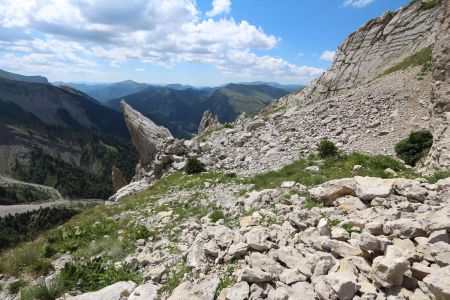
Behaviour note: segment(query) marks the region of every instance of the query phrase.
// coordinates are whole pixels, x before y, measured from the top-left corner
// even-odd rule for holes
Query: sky
[[[213,86],[230,82],[267,81],[285,83],[305,84],[317,77],[331,65],[335,51],[348,35],[370,20],[388,10],[394,11],[411,0],[169,0],[0,0],[0,68],[12,72],[28,75],[44,75],[51,81],[80,82],[112,82],[130,79],[138,82],[157,83],[178,83],[199,86]]]

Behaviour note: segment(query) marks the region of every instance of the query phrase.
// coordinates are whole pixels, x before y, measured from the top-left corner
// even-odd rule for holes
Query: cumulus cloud
[[[212,10],[207,12],[206,15],[209,17],[213,17],[219,15],[223,13],[227,14],[228,13],[231,11],[231,1],[229,0],[213,0],[212,5],[213,6]]]
[[[320,59],[328,61],[333,61],[335,55],[335,51],[326,50],[321,54]]]
[[[310,67],[294,65],[280,58],[255,55],[253,50],[270,50],[277,46],[279,38],[244,20],[239,22],[230,17],[226,17],[218,19],[202,18],[194,0],[46,0],[3,0],[0,4],[0,50],[13,55],[12,61],[27,70],[42,71],[47,74],[50,68],[59,68],[65,72],[84,70],[95,73],[97,65],[91,61],[106,62],[115,68],[131,60],[170,67],[180,62],[190,62],[210,64],[226,74],[241,75],[243,71],[249,76],[271,76],[275,79],[293,78],[296,82],[302,80],[306,82],[317,76],[322,70]],[[231,1],[214,0],[212,10],[206,14],[210,17],[229,12],[231,8]],[[4,61],[0,66],[12,65]]]
[[[343,5],[346,6],[351,6],[355,7],[360,8],[364,7],[373,2],[375,0],[345,0]]]

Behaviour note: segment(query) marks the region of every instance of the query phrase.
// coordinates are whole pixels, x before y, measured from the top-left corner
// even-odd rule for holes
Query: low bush
[[[205,166],[202,162],[195,157],[189,157],[187,163],[186,161],[185,170],[186,174],[192,174],[201,173],[206,171]]]
[[[407,164],[411,166],[415,166],[420,159],[426,157],[432,145],[433,138],[432,134],[428,131],[415,131],[410,134],[409,137],[399,142],[395,147],[395,151],[398,157],[401,159]]]
[[[8,286],[8,290],[10,294],[17,294],[22,288],[26,286],[26,283],[22,280],[18,280],[13,282]]]
[[[328,140],[322,140],[318,145],[317,149],[318,151],[319,156],[322,158],[326,158],[336,156],[338,153],[338,149],[334,143]]]

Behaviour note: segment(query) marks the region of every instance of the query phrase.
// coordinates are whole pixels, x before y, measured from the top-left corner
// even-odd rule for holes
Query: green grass
[[[232,262],[227,268],[220,279],[219,284],[216,290],[215,296],[218,297],[223,289],[227,288],[235,284],[236,282],[236,280],[234,276],[233,277],[233,273],[235,269],[235,266]]]
[[[431,9],[440,4],[441,0],[431,0],[430,2],[426,3],[421,3],[421,5],[420,9],[422,10],[426,10]],[[411,5],[421,1],[422,0],[414,0],[408,5]]]
[[[24,289],[22,296],[23,300],[33,299],[54,300],[65,291],[72,290],[77,290],[84,292],[95,291],[119,281],[126,281],[131,280],[138,284],[142,282],[142,279],[136,271],[128,269],[124,267],[118,268],[114,267],[113,263],[99,257],[85,262],[67,263],[60,274],[48,285],[43,282],[33,286]]]
[[[11,294],[17,294],[22,288],[26,286],[26,282],[22,280],[18,280],[13,282],[8,286],[8,292]]]
[[[407,69],[414,66],[422,66],[422,68],[418,75],[418,76],[423,78],[423,76],[431,70],[432,58],[432,48],[433,47],[429,46],[406,58],[401,62],[394,66],[388,69],[381,74],[377,76],[374,80],[378,78],[392,73],[398,71]]]
[[[163,286],[158,290],[158,295],[160,295],[164,293],[170,293],[179,285],[186,279],[187,279],[192,276],[192,271],[189,267],[185,265],[180,265],[182,266],[174,266],[170,268],[168,272],[168,276],[167,280]]]
[[[261,114],[263,117],[267,117],[273,114],[275,114],[286,109],[287,107],[287,105],[280,105],[282,106],[275,107],[275,108],[263,111]]]
[[[405,177],[410,178],[419,176],[411,169],[408,169],[404,164],[388,156],[378,155],[374,156],[358,153],[341,154],[336,157],[326,158],[320,166],[320,171],[316,173],[306,170],[307,167],[315,163],[315,159],[311,157],[299,159],[291,164],[284,167],[277,171],[273,171],[251,177],[246,179],[246,183],[253,184],[256,190],[279,187],[283,181],[294,181],[307,186],[313,186],[330,180],[351,177],[356,175],[363,176],[369,176],[385,178],[389,178],[392,176],[385,172],[385,169],[390,168],[397,172],[399,177]],[[364,168],[357,172],[353,172],[354,165],[360,165]]]
[[[426,177],[427,180],[431,183],[435,183],[440,180],[443,179],[449,178],[450,176],[450,170],[441,170],[443,171],[438,171],[431,175]]]

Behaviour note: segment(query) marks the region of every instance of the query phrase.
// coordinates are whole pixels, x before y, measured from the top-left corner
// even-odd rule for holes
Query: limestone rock
[[[215,115],[208,109],[203,114],[198,129],[198,133],[199,135],[204,132],[208,130],[212,130],[220,127],[221,125],[217,116]]]
[[[223,289],[218,298],[218,300],[247,300],[249,295],[250,289],[248,283],[243,281],[235,284],[233,286]]]
[[[146,166],[152,163],[157,152],[162,150],[164,139],[172,137],[171,133],[166,128],[159,126],[135,110],[123,100],[121,102],[121,108],[124,115],[127,126],[130,132],[133,144],[140,156],[140,161],[143,166]]]
[[[215,292],[219,283],[219,279],[217,277],[209,278],[207,277],[197,283],[194,283],[186,281],[182,283],[177,287],[175,289],[172,294],[167,300],[187,300],[185,299],[194,300],[214,300]]]
[[[438,169],[446,169],[450,168],[450,81],[450,53],[448,50],[450,47],[450,3],[447,1],[441,1],[444,8],[444,16],[441,20],[439,31],[433,49],[433,64],[432,68],[434,83],[431,96],[431,106],[430,113],[432,117],[432,122],[433,144],[431,150],[425,163],[426,168],[430,171]]]
[[[114,165],[113,164],[112,171],[112,179],[113,187],[116,192],[120,189],[128,184],[122,173],[119,168],[118,168]]]
[[[423,280],[425,284],[437,300],[443,300],[450,299],[450,266],[443,268],[435,269],[427,276]]]
[[[132,291],[135,289],[136,285],[134,282],[130,281],[124,282],[126,281],[122,281],[106,287],[98,291],[86,293],[81,295],[67,298],[69,300],[121,300],[121,296],[125,293],[132,294]]]
[[[158,288],[159,287],[154,284],[150,283],[146,283],[137,287],[131,294],[128,298],[128,300],[153,300],[157,298],[157,292]]]

